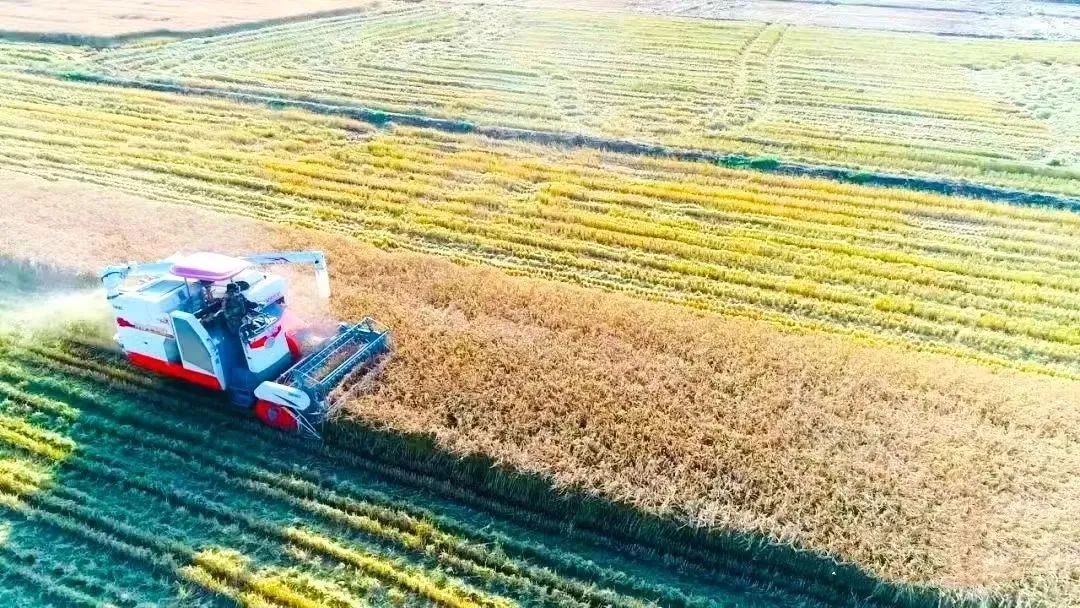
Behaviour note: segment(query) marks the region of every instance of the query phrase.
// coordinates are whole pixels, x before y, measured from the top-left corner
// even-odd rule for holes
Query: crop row
[[[483,499],[449,483],[455,495],[512,521],[519,521],[535,532],[515,532],[517,525],[485,530],[434,514],[414,501],[400,502],[342,477],[339,469],[327,480],[306,467],[288,468],[286,474],[271,472],[284,468],[274,460],[304,459],[303,452],[278,444],[278,437],[260,438],[253,445],[249,431],[226,429],[231,414],[202,411],[202,402],[180,407],[169,394],[169,387],[139,388],[148,379],[124,370],[97,366],[85,354],[70,358],[51,349],[47,356],[14,351],[8,354],[41,370],[33,380],[10,364],[0,370],[3,383],[23,383],[30,392],[51,394],[82,409],[77,424],[83,445],[80,455],[101,463],[111,457],[107,448],[99,454],[95,445],[144,445],[163,468],[183,467],[187,476],[217,480],[217,487],[235,487],[260,494],[259,504],[281,502],[315,517],[341,522],[355,533],[360,529],[402,550],[417,552],[479,584],[497,582],[520,597],[536,597],[529,587],[537,585],[553,590],[546,597],[555,602],[560,593],[592,604],[627,605],[622,597],[656,598],[666,605],[713,605],[705,597],[721,598],[728,592],[718,591],[695,597],[667,584],[651,583],[583,559],[546,542],[536,543],[537,531],[549,527],[546,519],[503,502]],[[729,560],[720,553],[687,551],[689,573],[706,566],[709,584],[769,598],[771,585],[790,586],[790,592],[832,603],[838,596],[826,586],[816,591],[807,581],[754,566],[734,555]],[[552,538],[565,535],[596,546],[610,546],[614,554],[649,556],[638,545],[613,543],[606,535],[557,525],[551,530]],[[363,458],[349,457],[347,445],[334,445],[335,456],[353,466],[359,466],[400,483],[416,483],[420,478]],[[211,439],[222,447],[219,454],[190,454],[190,446]],[[130,398],[110,391],[111,397],[99,395],[94,387],[106,382],[130,392]],[[203,420],[180,423],[175,412],[198,407]],[[77,370],[95,379],[91,385],[71,380]],[[246,450],[229,447],[248,436]],[[66,378],[61,382],[47,379],[50,372]],[[128,399],[138,399],[136,405],[126,405]],[[154,416],[146,416],[147,407],[153,408]],[[141,460],[132,454],[123,460]],[[51,367],[36,367],[51,360]],[[485,576],[478,568],[491,570]],[[759,587],[760,579],[770,583]]]
[[[499,266],[511,272],[547,277],[802,327],[830,330],[984,359],[1075,374],[1080,355],[1077,311],[1080,307],[1080,222],[1076,215],[895,190],[885,190],[618,154],[557,151],[530,145],[497,144],[482,138],[411,129],[366,133],[363,143],[350,141],[347,121],[290,113],[280,114],[225,102],[168,103],[168,96],[52,82],[32,77],[10,77],[0,97],[0,132],[10,144],[0,151],[8,166],[38,173],[75,176],[157,198],[351,234],[375,243]]]
[[[268,585],[244,572],[231,571],[201,557],[201,553],[180,541],[144,531],[141,527],[122,522],[119,518],[130,514],[113,504],[102,506],[93,495],[65,486],[54,486],[43,492],[33,493],[23,497],[17,509],[31,519],[40,520],[67,531],[92,540],[123,556],[170,569],[182,577],[192,572],[189,563],[208,570],[236,588],[260,594],[272,605],[313,607],[323,605],[315,599],[307,598],[284,585]],[[455,606],[476,605],[475,598],[465,600],[428,586],[414,576],[399,574],[392,567],[345,548],[327,539],[294,528],[281,530],[279,534],[293,542],[312,544],[335,551],[343,563],[354,563],[370,569],[375,569],[388,578],[402,578],[404,583],[436,598],[444,605]],[[0,488],[7,492],[28,492],[25,481],[19,478],[19,473],[8,460],[0,470]],[[96,465],[87,465],[79,471],[101,477],[110,469]],[[114,469],[111,473],[114,483],[124,472]],[[201,502],[189,498],[188,507]],[[217,523],[210,519],[202,521],[206,525]],[[256,519],[245,523],[256,524]]]
[[[214,526],[241,526],[250,532],[278,542],[295,544],[360,570],[385,582],[428,598],[441,605],[452,606],[484,605],[493,607],[510,605],[453,584],[437,584],[420,571],[402,567],[370,553],[354,549],[309,530],[292,527],[278,527],[267,522],[259,512],[242,513],[202,496],[171,487],[170,482],[150,479],[145,472],[132,475],[133,462],[118,460],[108,455],[108,450],[87,449],[64,460],[64,467],[85,476],[95,477],[108,484],[120,484],[131,489],[134,494],[160,498],[169,504],[205,518],[204,523]],[[198,560],[193,549],[176,540],[161,536],[156,526],[144,521],[143,525],[152,528],[155,532],[137,532],[135,527],[115,519],[120,515],[115,505],[94,509],[95,498],[64,485],[56,484],[46,493],[22,492],[24,499],[35,505],[55,509],[59,507],[58,499],[66,499],[86,509],[64,513],[77,519],[88,520],[93,529],[102,530],[126,539],[129,543],[165,556],[159,558],[178,564],[194,564],[206,568],[208,563]],[[298,605],[298,600],[288,598],[289,590],[277,590],[274,595],[285,604]],[[341,519],[356,518],[338,511],[335,516]],[[233,573],[229,578],[243,581],[243,573]],[[7,488],[19,490],[22,486],[9,482]],[[31,450],[40,453],[47,448]],[[306,605],[318,605],[309,601]]]
[[[132,470],[132,461],[120,461],[104,453],[89,448],[84,455],[74,456],[64,462],[65,466],[83,475],[96,476],[111,484],[122,483],[142,493],[160,497],[168,503],[200,514],[216,525],[244,525],[251,531],[279,541],[296,543],[308,550],[321,550],[344,564],[349,564],[372,576],[422,595],[440,604],[449,606],[480,605],[498,606],[503,604],[460,588],[444,588],[437,586],[420,573],[402,569],[375,556],[349,549],[336,542],[331,542],[313,533],[291,528],[279,529],[271,526],[262,520],[236,513],[222,504],[169,488],[166,481],[149,481],[145,472],[137,474],[135,481],[124,477],[122,472]],[[348,515],[336,511],[333,516],[339,519],[350,519]],[[186,554],[183,561],[203,565]],[[78,497],[80,504],[87,504],[88,498]],[[103,509],[115,516],[115,509]],[[144,544],[149,543],[149,535],[142,539]]]
[[[562,592],[564,605],[575,605],[566,594],[600,605],[633,605],[608,591],[556,575],[554,571],[516,562],[501,553],[529,549],[529,543],[501,537],[502,549],[492,552],[491,545],[466,543],[414,515],[409,515],[407,506],[384,507],[355,497],[356,486],[339,483],[333,491],[291,476],[271,473],[266,467],[234,461],[229,449],[223,451],[231,456],[205,455],[192,460],[191,446],[198,436],[186,436],[184,428],[156,422],[135,428],[84,409],[78,417],[78,430],[82,443],[78,455],[65,457],[64,465],[86,475],[109,475],[109,471],[138,471],[150,465],[145,457],[125,456],[119,461],[115,451],[95,445],[145,445],[159,463],[171,462],[170,466],[183,466],[188,474],[220,482],[220,486],[258,493],[261,503],[279,500],[308,514],[428,555],[446,568],[463,571],[483,580],[490,579],[520,593],[544,593],[541,588],[549,588],[548,601],[556,601]],[[710,605],[700,598],[691,599],[670,588],[645,586],[624,574],[608,573],[587,561],[575,560],[534,547],[529,552],[530,557],[563,560],[575,571],[602,575],[618,588],[636,589],[653,597],[665,597],[670,605]],[[16,390],[9,382],[29,383],[46,392],[74,391],[78,403],[93,403],[95,397],[72,388],[59,386],[54,381],[33,379],[10,364],[2,370],[7,393]],[[186,501],[183,495],[169,489],[166,500],[194,510],[215,504],[204,499]],[[147,472],[134,472],[135,483],[145,492],[167,491],[146,478]],[[52,401],[26,394],[17,401],[36,404],[35,409],[52,404],[52,411],[62,411]],[[226,517],[229,510],[221,506],[208,515]],[[36,439],[47,447],[36,447],[38,453],[53,446],[43,438]],[[157,435],[163,427],[169,429],[168,435]],[[108,478],[115,484],[118,473]],[[108,406],[95,406],[108,412]]]

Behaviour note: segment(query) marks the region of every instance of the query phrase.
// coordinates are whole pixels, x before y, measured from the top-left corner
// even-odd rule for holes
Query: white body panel
[[[120,327],[116,335],[116,339],[126,353],[133,353],[172,363],[179,363],[180,356],[176,341],[171,337],[127,327]]]
[[[169,316],[171,312],[180,308],[189,302],[197,288],[193,288],[184,280],[170,275],[166,275],[143,284],[134,290],[123,291],[110,300],[119,328],[128,327],[165,336],[172,336],[172,330]]]
[[[195,316],[186,312],[176,311],[171,314],[173,327],[183,366],[187,370],[216,377],[222,390],[227,388],[227,380],[221,354],[218,345]]]
[[[301,413],[307,411],[311,405],[310,397],[305,393],[293,387],[267,381],[260,384],[254,391],[256,398],[273,403],[289,407]]]
[[[270,304],[284,299],[287,289],[287,282],[283,277],[276,275],[264,275],[261,279],[255,282],[251,282],[249,288],[242,293],[251,302],[261,305]]]
[[[286,357],[291,357],[290,350],[281,321],[279,319],[276,323],[253,335],[243,341],[243,348],[249,370],[256,374],[260,374],[269,368],[278,364]]]

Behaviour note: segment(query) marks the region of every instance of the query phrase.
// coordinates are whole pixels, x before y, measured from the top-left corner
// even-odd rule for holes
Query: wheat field
[[[396,353],[376,382],[350,396],[319,448],[284,439],[291,468],[239,450],[219,457],[203,448],[216,434],[269,451],[276,440],[212,400],[130,370],[93,330],[28,343],[4,334],[28,316],[0,322],[0,599],[70,605],[431,606],[802,606],[1071,605],[1080,597],[1080,241],[1080,124],[1075,97],[1080,55],[1076,41],[975,39],[644,14],[602,2],[576,8],[544,0],[495,5],[425,1],[376,3],[342,14],[213,32],[58,41],[30,33],[0,41],[0,256],[21,280],[89,271],[119,260],[156,258],[184,250],[324,249],[330,257],[336,319],[374,316],[393,331]],[[18,300],[0,275],[0,309]],[[111,583],[111,564],[134,564]]]
[[[900,343],[1008,366],[1075,376],[1080,370],[1080,295],[1080,216],[1070,212],[1019,207],[905,191],[855,186],[644,157],[494,142],[481,137],[406,128],[383,131],[358,123],[196,98],[176,105],[168,95],[59,83],[38,76],[3,76],[0,128],[8,142],[0,152],[6,165],[41,174],[72,176],[170,200],[353,235],[367,242],[499,267],[507,271],[594,286],[727,314],[765,319],[787,326],[853,335],[868,341]]]

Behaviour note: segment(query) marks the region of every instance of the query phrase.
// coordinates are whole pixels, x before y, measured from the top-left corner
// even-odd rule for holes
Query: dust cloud
[[[8,334],[54,335],[59,336],[75,333],[100,338],[105,342],[111,329],[109,310],[104,291],[90,276],[67,271],[60,268],[0,257],[0,332]]]

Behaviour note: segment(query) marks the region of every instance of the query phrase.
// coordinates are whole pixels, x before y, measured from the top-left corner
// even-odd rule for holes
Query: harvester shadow
[[[594,562],[611,564],[617,571],[637,572],[647,579],[663,579],[674,587],[684,586],[689,596],[720,594],[740,605],[739,596],[745,592],[746,605],[763,603],[755,588],[781,589],[782,604],[798,598],[811,604],[928,606],[940,604],[942,598],[935,591],[887,583],[854,565],[839,563],[830,557],[775,542],[763,535],[699,529],[585,492],[556,488],[548,478],[505,467],[482,455],[462,456],[442,448],[431,436],[378,429],[356,421],[340,420],[325,425],[323,442],[314,442],[262,428],[240,411],[227,409],[229,432],[245,427],[281,452],[285,450],[335,480],[355,477],[357,484],[377,484],[389,495],[401,497],[410,504],[427,505],[427,512],[454,513],[456,517],[567,550]],[[206,395],[205,407],[227,407],[214,396]],[[84,353],[88,356],[114,358],[112,353]],[[175,386],[172,380],[154,379],[163,386]],[[185,384],[175,390],[191,391]]]
[[[472,507],[510,515],[537,534],[555,535],[583,546],[603,546],[645,563],[685,573],[687,584],[728,577],[785,590],[794,606],[807,599],[829,605],[936,606],[953,603],[936,590],[887,582],[855,565],[843,563],[831,557],[775,541],[761,534],[698,528],[677,519],[659,516],[585,491],[557,487],[546,476],[514,470],[483,455],[462,455],[444,450],[430,434],[410,434],[375,428],[353,421],[340,421],[328,427],[325,438],[329,449],[397,469],[394,477],[449,496]],[[736,594],[725,599],[737,605],[754,605],[749,595],[742,599]]]
[[[323,443],[267,428],[214,393],[126,368],[118,355],[79,341],[7,350],[6,357],[27,373],[21,384],[16,371],[0,367],[0,380],[40,397],[75,408],[77,415],[65,427],[52,429],[47,419],[27,417],[33,424],[60,433],[75,446],[72,455],[57,464],[51,500],[70,501],[92,510],[74,515],[93,529],[174,560],[176,572],[194,573],[192,563],[207,550],[239,551],[262,573],[298,567],[298,554],[318,553],[356,568],[364,556],[385,561],[390,569],[424,579],[428,572],[452,571],[463,584],[493,597],[505,596],[526,605],[549,605],[507,577],[505,573],[565,592],[592,594],[564,581],[575,581],[659,605],[708,606],[937,606],[935,593],[887,584],[857,568],[758,536],[699,530],[585,493],[555,489],[547,479],[498,466],[483,456],[460,457],[439,447],[430,437],[379,430],[346,420],[325,426]],[[330,571],[326,566],[300,564],[316,576]],[[551,571],[554,577],[532,573],[532,565]],[[360,524],[357,516],[375,520],[378,524]]]

